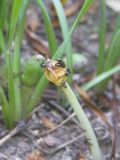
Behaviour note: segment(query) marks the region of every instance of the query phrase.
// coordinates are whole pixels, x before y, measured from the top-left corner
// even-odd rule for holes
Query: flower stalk
[[[85,130],[85,134],[88,141],[89,141],[91,153],[93,157],[93,160],[101,160],[100,150],[97,140],[96,136],[89,121],[84,112],[81,105],[80,104],[77,99],[75,95],[67,82],[66,81],[65,86],[66,87],[62,86],[62,89],[66,96],[73,109],[76,114],[78,119],[79,119],[81,126],[82,129]]]
[[[67,98],[73,109],[76,114],[78,119],[79,119],[81,126],[81,128],[85,131],[85,135],[90,145],[90,149],[93,157],[93,160],[101,160],[100,149],[97,140],[96,136],[93,130],[89,120],[87,118],[83,110],[81,105],[79,103],[75,95],[69,85],[66,81],[70,74],[70,70],[69,69],[64,62],[65,61],[59,60],[55,61],[48,59],[47,61],[42,63],[41,66],[44,70],[44,72],[48,80],[55,84],[57,86],[61,87]]]

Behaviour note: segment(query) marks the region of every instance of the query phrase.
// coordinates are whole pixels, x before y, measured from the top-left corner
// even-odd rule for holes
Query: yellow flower
[[[48,80],[52,82],[53,83],[58,86],[63,85],[64,85],[64,84],[66,81],[70,73],[70,71],[67,67],[66,69],[65,63],[61,60],[56,61],[50,60],[48,58],[47,62],[42,64],[42,66],[44,69],[45,74]]]

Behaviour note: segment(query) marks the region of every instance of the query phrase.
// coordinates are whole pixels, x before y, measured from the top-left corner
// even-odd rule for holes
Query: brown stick
[[[6,135],[2,138],[0,140],[0,146],[1,146],[7,141],[14,136],[19,132],[24,129],[25,123],[23,122],[21,123],[16,127],[12,130]]]
[[[56,130],[62,126],[70,120],[76,115],[76,113],[72,113],[72,114],[58,125],[54,128],[45,132],[40,134],[40,138],[42,136],[44,136],[51,133]]]

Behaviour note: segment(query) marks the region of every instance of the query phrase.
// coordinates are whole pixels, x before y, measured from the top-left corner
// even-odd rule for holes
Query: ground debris
[[[27,155],[25,160],[45,160],[44,156],[42,155],[40,151],[34,150],[33,152],[28,155]]]

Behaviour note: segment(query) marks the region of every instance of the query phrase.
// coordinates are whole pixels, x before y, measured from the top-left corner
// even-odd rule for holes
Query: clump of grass
[[[39,67],[40,61],[34,58],[30,58],[23,67],[23,72],[21,73],[22,66],[21,61],[21,49],[20,51],[24,31],[25,23],[25,17],[26,11],[29,1],[27,0],[23,1],[19,0],[11,0],[10,5],[12,9],[9,11],[9,15],[5,16],[6,1],[1,1],[0,12],[0,48],[2,52],[4,57],[7,77],[7,82],[8,96],[6,96],[5,92],[2,86],[0,86],[0,104],[2,105],[2,109],[6,126],[10,129],[14,126],[15,121],[19,121],[21,119],[27,118],[32,111],[36,106],[49,82],[41,71],[39,73]],[[70,66],[71,70],[73,70],[71,52],[72,54],[72,50],[71,37],[74,31],[80,22],[82,18],[86,13],[93,2],[93,0],[86,0],[83,5],[81,10],[80,10],[76,19],[71,28],[69,29],[67,22],[60,0],[52,0],[56,10],[59,19],[63,37],[63,43],[59,46],[58,46],[53,27],[47,10],[43,1],[37,0],[36,1],[41,11],[43,17],[45,30],[48,40],[52,60],[64,57],[62,56],[67,56],[67,61]],[[120,71],[120,66],[112,68],[116,63],[119,56],[119,51],[120,47],[119,42],[120,34],[119,23],[117,23],[115,31],[114,31],[110,45],[107,51],[107,55],[105,60],[105,52],[106,54],[105,45],[105,31],[106,27],[105,20],[105,0],[101,0],[101,14],[100,39],[99,58],[97,72],[99,76],[92,81],[87,84],[83,85],[83,88],[87,90],[96,85],[102,81],[101,86],[100,88],[104,88],[109,80],[108,77],[114,73]],[[82,108],[66,80],[68,77],[63,78],[57,83],[62,90],[65,94],[74,111],[75,111],[83,129],[85,130],[86,136],[89,140],[91,144],[90,147],[92,155],[94,160],[100,160],[100,151],[99,146],[97,140],[90,123],[85,114]],[[35,81],[30,77],[34,72]],[[4,27],[7,32],[7,36],[4,36]],[[13,47],[12,43],[14,40],[15,46]],[[34,67],[35,63],[37,65]],[[106,78],[106,81],[103,81]],[[66,75],[67,76],[68,71]]]
[[[38,73],[37,65],[36,67],[37,71],[33,66],[32,68],[31,64],[35,65],[36,63],[36,59],[34,64],[32,59],[31,58],[31,62],[25,64],[31,66],[29,70],[28,67],[22,66],[21,61],[21,50],[20,50],[22,42],[25,24],[25,16],[26,12],[29,2],[28,0],[24,1],[18,0],[10,0],[9,3],[11,10],[9,10],[8,14],[4,16],[4,8],[8,6],[6,6],[7,1],[3,1],[6,2],[6,3],[2,3],[2,7],[1,13],[2,11],[0,22],[1,27],[0,30],[0,47],[4,57],[5,67],[6,68],[4,71],[6,75],[6,76],[8,95],[5,94],[4,88],[0,85],[0,102],[2,106],[2,109],[6,126],[10,129],[14,127],[15,121],[19,121],[19,120],[27,117],[36,106],[48,83],[47,79],[45,77],[41,72],[40,78],[38,78],[35,84],[30,86],[26,82],[31,81],[29,78],[33,76],[28,76],[29,81],[28,79],[25,83],[23,79],[24,69],[27,68],[28,74],[25,75],[31,74],[31,72],[35,72]],[[79,23],[81,19],[85,14],[90,6],[92,4],[93,0],[86,0],[73,25],[69,31],[67,24],[63,26],[62,22],[61,25],[62,31],[63,33],[64,41],[60,47],[57,46],[57,42],[55,36],[54,30],[46,8],[44,4],[41,0],[36,0],[37,3],[41,10],[41,11],[44,21],[46,32],[47,38],[48,36],[49,47],[53,59],[59,58],[64,56],[62,55],[68,55],[68,52],[71,53],[71,44],[70,39],[73,32]],[[62,6],[59,1],[59,9],[61,10],[61,14],[63,15],[63,11]],[[1,20],[4,19],[4,25],[2,26]],[[54,0],[54,5],[58,4],[58,2]],[[8,36],[4,36],[4,28],[6,32],[6,34]],[[68,57],[69,60],[71,56],[71,54],[70,53]],[[66,50],[65,54],[64,54],[64,50],[66,47]],[[13,46],[13,42],[15,43],[14,48]],[[21,72],[22,67],[23,71]],[[65,17],[64,15],[64,19],[65,21]]]
[[[36,106],[45,89],[49,82],[43,74],[44,73],[40,72],[40,76],[33,85],[26,84],[22,79],[24,71],[21,73],[22,66],[21,61],[21,50],[20,50],[22,42],[25,24],[25,18],[26,10],[28,6],[29,2],[28,0],[24,1],[18,0],[11,0],[9,3],[11,10],[9,10],[8,14],[4,14],[6,6],[6,1],[1,1],[0,20],[0,48],[2,53],[3,53],[5,65],[6,70],[5,71],[7,79],[7,83],[8,95],[5,94],[4,88],[0,84],[0,102],[2,106],[3,113],[5,122],[7,127],[11,129],[14,125],[14,122],[27,117],[32,111]],[[93,2],[93,0],[86,0],[76,19],[70,30],[68,27],[67,21],[64,14],[64,11],[60,2],[61,1],[53,0],[53,2],[59,19],[64,41],[58,48],[57,42],[50,18],[47,10],[42,0],[35,0],[40,8],[44,21],[45,28],[48,39],[49,47],[51,53],[52,59],[64,58],[62,56],[67,56],[67,62],[69,62],[70,68],[73,69],[72,65],[71,52],[72,48],[71,39],[72,34],[89,8]],[[108,51],[107,61],[104,69],[105,73],[101,75],[92,82],[83,86],[86,90],[92,87],[119,70],[119,66],[110,70],[109,69],[114,66],[119,55],[118,53],[119,45],[118,43],[120,35],[119,27],[119,23],[117,23],[116,28],[112,37],[111,46]],[[33,70],[33,66],[37,63],[36,70],[34,72],[38,73],[38,68],[40,62],[34,61],[31,57],[30,63],[26,63],[23,68],[24,69],[26,65],[31,65],[27,71],[30,75]],[[104,37],[102,30],[105,34],[105,25],[103,24],[100,32],[102,33],[101,38],[101,45],[102,49],[100,49],[100,54],[103,54],[104,51],[104,41],[105,35]],[[105,7],[104,0],[102,5],[102,9],[104,10],[103,16],[105,17]],[[113,49],[116,56],[112,60]],[[31,82],[30,77],[33,76],[26,76],[29,77],[27,81]],[[15,42],[14,49],[12,44],[13,40]],[[6,32],[6,37],[4,34],[4,28]],[[65,24],[61,22],[65,20]],[[98,73],[103,73],[103,70]],[[112,59],[111,63],[108,62]],[[24,97],[27,97],[25,101]],[[104,23],[105,21],[100,20]],[[103,55],[101,57],[103,60]]]
[[[6,15],[4,18],[5,23],[10,22],[6,25],[8,25],[7,35],[5,38],[3,34],[5,28],[0,28],[0,45],[3,55],[4,55],[6,70],[5,70],[7,79],[8,87],[7,85],[8,91],[8,100],[7,98],[2,87],[3,86],[0,86],[0,90],[1,102],[3,110],[4,119],[7,127],[10,128],[12,128],[16,119],[18,120],[21,114],[21,101],[20,97],[21,93],[20,88],[20,79],[19,75],[17,79],[14,79],[15,75],[15,74],[20,73],[20,45],[22,40],[23,28],[25,14],[28,2],[28,1],[22,2],[24,1],[17,0],[13,0],[15,1],[10,1],[10,4],[12,8],[11,13],[10,15]],[[14,53],[11,51],[12,45],[12,43],[14,39],[15,31],[17,31],[15,40],[15,44]],[[8,4],[6,0],[4,5]],[[9,20],[9,21],[6,20],[10,19]],[[1,18],[0,20],[1,22]]]
[[[116,64],[120,55],[119,53],[120,49],[119,40],[120,42],[120,16],[119,14],[116,22],[115,29],[114,29],[110,43],[106,51],[105,46],[106,30],[106,7],[105,0],[101,0],[100,3],[100,17],[99,34],[99,53],[97,65],[97,76],[105,72],[112,70],[112,69]],[[102,81],[103,82],[97,84],[97,91],[100,92],[104,91],[105,90],[108,83],[110,79],[111,78],[106,78],[106,79]]]

